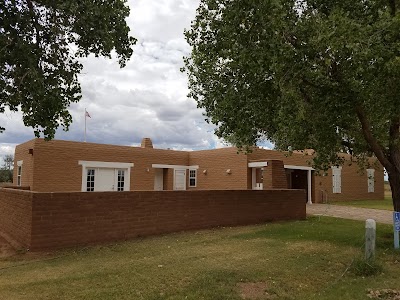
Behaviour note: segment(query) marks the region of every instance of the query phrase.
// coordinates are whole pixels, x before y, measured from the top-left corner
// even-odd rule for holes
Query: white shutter
[[[332,167],[332,177],[333,189],[333,193],[341,193],[341,171],[342,167],[338,167],[334,166],[336,167]]]
[[[367,169],[367,174],[368,178],[367,183],[368,181],[368,193],[373,193],[374,191],[374,183],[375,179],[374,178],[374,174],[375,170],[373,169]]]
[[[174,172],[175,176],[174,177],[174,190],[186,190],[186,170],[182,170],[176,169]]]

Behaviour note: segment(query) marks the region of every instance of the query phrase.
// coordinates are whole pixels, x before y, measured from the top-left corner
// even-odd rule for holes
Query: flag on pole
[[[87,128],[86,124],[86,121],[87,117],[91,118],[90,114],[86,111],[86,107],[85,109],[85,122],[84,137],[84,142],[86,142],[86,126]]]

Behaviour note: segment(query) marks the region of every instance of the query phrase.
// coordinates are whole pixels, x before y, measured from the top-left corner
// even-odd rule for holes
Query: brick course
[[[189,189],[218,189],[241,190],[248,188],[247,173],[248,168],[247,163],[247,156],[243,153],[238,153],[236,148],[224,148],[219,149],[196,151],[190,152],[190,165],[199,165],[199,168],[197,176],[197,188],[187,188]],[[226,172],[230,169],[230,173]]]
[[[54,249],[81,245],[101,243],[157,234],[222,226],[229,226],[253,224],[277,220],[305,219],[306,213],[304,199],[305,195],[303,190],[267,190],[261,191],[239,190],[193,191],[150,191],[118,192],[99,192],[41,193],[25,191],[15,191],[7,189],[0,189],[0,228],[32,250]]]
[[[288,187],[286,175],[284,168],[283,162],[280,160],[267,160],[268,166],[264,168],[263,184],[263,188],[266,189],[276,188],[281,189],[287,189]]]
[[[345,164],[342,169],[341,174],[341,193],[333,193],[332,182],[332,169],[328,170],[327,175],[322,174],[319,176],[315,176],[315,186],[316,202],[322,202],[322,193],[327,194],[328,201],[337,200],[337,201],[356,200],[364,199],[365,200],[371,200],[384,199],[384,177],[383,168],[380,166],[375,166],[375,176],[374,192],[370,193],[368,191],[368,179],[366,170],[361,171],[356,163],[350,164],[352,165]]]
[[[120,162],[135,163],[131,169],[130,186],[131,190],[154,190],[154,185],[155,169],[152,168],[152,164],[188,165],[189,160],[187,152],[147,148],[109,145],[89,143],[82,143],[66,141],[45,141],[41,139],[36,139],[34,152],[35,162],[34,176],[35,180],[34,185],[34,191],[45,192],[51,191],[58,192],[81,191],[82,179],[82,166],[78,164],[78,160],[91,161],[114,162]]]
[[[31,243],[32,212],[33,193],[29,191],[13,189],[0,188],[0,232],[7,238],[12,240],[10,241],[19,245],[19,246],[28,247]]]
[[[178,151],[159,149],[64,141],[55,140],[47,142],[42,139],[34,139],[16,147],[14,174],[14,182],[17,182],[16,175],[17,170],[16,161],[23,160],[22,175],[22,185],[29,186],[31,190],[41,192],[64,192],[81,191],[82,181],[82,166],[78,164],[78,160],[134,163],[130,175],[130,187],[131,191],[140,190],[154,190],[155,171],[151,164],[180,165],[199,165],[196,187],[189,187],[187,177],[187,190],[211,190],[220,189],[235,190],[252,189],[252,170],[247,166],[249,162],[276,160],[280,160],[286,165],[309,166],[313,156],[296,153],[290,154],[283,152],[254,148],[252,152],[247,154],[240,152],[235,148],[228,148],[198,151]],[[317,176],[313,171],[311,192],[313,202],[321,202],[325,199],[332,200],[378,199],[384,199],[383,168],[379,166],[375,167],[375,192],[368,193],[367,177],[366,172],[360,175],[357,164],[353,163],[350,167],[346,162],[342,170],[342,194],[334,194],[332,190],[332,173],[329,169],[327,176]],[[173,169],[163,169],[164,189],[173,190]],[[266,183],[265,187],[284,187],[284,178],[282,174],[269,178],[275,182]],[[266,167],[263,172],[273,172]],[[33,149],[33,154],[29,154],[29,149]],[[230,173],[226,173],[229,168]]]

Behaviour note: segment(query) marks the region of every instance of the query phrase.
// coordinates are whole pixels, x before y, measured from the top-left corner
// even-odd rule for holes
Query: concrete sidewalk
[[[347,219],[360,220],[364,221],[367,219],[374,219],[378,223],[389,224],[393,224],[393,212],[391,211],[374,209],[360,208],[327,204],[307,204],[306,208],[307,214],[314,215],[330,216],[335,217]]]

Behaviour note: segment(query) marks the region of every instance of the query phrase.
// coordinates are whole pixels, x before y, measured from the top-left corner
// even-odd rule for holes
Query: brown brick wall
[[[223,149],[207,150],[190,152],[190,165],[199,165],[199,169],[197,175],[197,185],[196,189],[221,189],[242,190],[248,188],[248,173],[247,158],[244,153],[238,153],[235,148],[221,148]],[[231,173],[229,175],[226,171],[230,169]],[[205,169],[207,173],[203,173]]]
[[[281,160],[267,160],[268,164],[268,166],[264,168],[263,184],[263,188],[266,189],[276,188],[281,189],[287,189],[288,187],[287,182],[286,175],[283,163]]]
[[[30,218],[30,196],[32,200],[32,238],[29,246],[30,250],[52,249],[89,244],[93,244],[144,236],[187,230],[207,228],[218,226],[228,226],[252,224],[276,220],[304,219],[306,215],[303,190],[227,191],[166,191],[104,192],[40,193],[32,192],[6,191],[8,201],[2,197],[1,203],[9,217],[9,221],[0,221],[5,224],[10,223],[15,216],[22,220],[6,230],[15,231],[19,223],[23,224],[23,234],[13,235],[27,243],[29,239],[29,230],[25,229]],[[25,195],[21,198],[12,195]]]
[[[163,190],[173,190],[173,174],[174,170],[169,168],[165,168],[164,170],[163,168]]]
[[[135,163],[131,169],[130,190],[154,190],[155,169],[152,168],[152,164],[188,165],[188,153],[181,151],[166,150],[146,148],[75,142],[63,141],[51,141],[47,142],[38,138],[35,142],[34,158],[35,156],[35,168],[34,172],[35,180],[35,191],[52,191],[56,192],[75,191],[81,191],[82,177],[82,166],[77,164],[79,160],[92,161],[118,162]]]
[[[255,148],[252,152],[247,154],[249,162],[254,161],[263,161],[267,159],[276,160],[281,160],[287,165],[310,166],[309,162],[313,159],[311,155],[307,155],[294,153],[289,156],[287,152],[283,152],[271,150]]]
[[[17,146],[15,154],[15,161],[23,160],[22,184],[31,186],[31,190],[45,192],[80,191],[82,182],[82,166],[78,164],[78,160],[116,162],[130,162],[135,164],[131,169],[130,190],[154,190],[155,169],[150,166],[154,164],[187,165],[199,165],[197,176],[197,186],[194,188],[187,185],[187,190],[228,189],[252,189],[251,169],[247,167],[248,162],[272,160],[281,160],[287,165],[308,166],[313,156],[295,153],[289,156],[283,152],[261,149],[254,149],[250,154],[238,153],[236,148],[228,148],[190,152],[99,144],[62,141],[54,141],[46,142],[41,139],[36,139]],[[329,200],[378,199],[383,199],[383,172],[381,168],[375,172],[375,193],[368,193],[366,173],[359,175],[357,166],[353,163],[352,167],[344,164],[342,172],[342,194],[332,194],[332,175],[330,170],[327,176],[313,176],[312,188],[313,201],[320,202],[322,198],[322,190],[326,191]],[[164,189],[173,190],[173,169],[164,169]],[[34,148],[34,154],[30,155],[27,150]],[[14,180],[16,183],[16,176],[17,168],[14,168]],[[227,169],[231,169],[231,174],[226,173]]]
[[[333,189],[332,170],[328,170],[326,176],[322,175],[314,177],[316,182],[315,191],[317,203],[322,201],[322,190],[327,193],[328,201],[340,201],[366,199],[377,200],[384,199],[384,176],[382,167],[377,167],[375,171],[375,191],[372,193],[368,193],[368,180],[366,171],[360,172],[358,165],[354,162],[351,166],[347,165],[344,165],[341,172],[341,193],[333,193]]]
[[[22,246],[29,247],[31,240],[32,208],[32,198],[33,192],[14,189],[0,188],[0,231],[14,242],[16,242]]]
[[[22,167],[21,178],[21,186],[29,186],[31,190],[33,187],[34,180],[33,175],[34,159],[33,155],[29,154],[29,149],[33,149],[35,140],[32,140],[25,143],[16,146],[15,153],[14,165],[13,180],[14,185],[17,185],[17,171],[18,169],[17,162],[21,160],[23,161]]]
[[[345,155],[345,157],[348,161],[342,167],[342,193],[339,194],[333,193],[332,171],[330,169],[325,177],[322,173],[318,175],[313,172],[312,187],[312,196],[313,202],[322,202],[322,190],[327,193],[328,201],[335,200],[344,201],[348,200],[371,199],[384,199],[384,175],[382,166],[375,167],[375,192],[368,194],[367,175],[366,169],[361,173],[358,165],[354,161],[350,166],[349,163],[350,156]],[[312,155],[308,155],[295,153],[289,156],[287,152],[283,152],[261,149],[255,149],[253,152],[248,154],[249,158],[249,161],[265,161],[268,159],[277,159],[282,160],[285,165],[305,166],[309,166],[310,160],[312,160]],[[375,160],[371,159],[371,164],[373,164]]]

